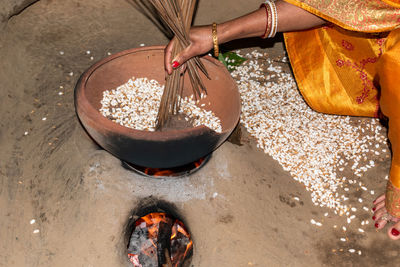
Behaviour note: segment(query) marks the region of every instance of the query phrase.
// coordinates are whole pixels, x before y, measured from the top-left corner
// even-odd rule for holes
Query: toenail
[[[376,218],[377,217],[373,216],[372,219],[375,220]]]
[[[391,235],[398,236],[400,233],[396,228],[392,228],[391,233],[393,234]]]
[[[374,207],[373,206],[372,211],[375,211],[377,209]]]
[[[379,224],[377,223],[375,223],[375,228],[378,228],[379,226]]]

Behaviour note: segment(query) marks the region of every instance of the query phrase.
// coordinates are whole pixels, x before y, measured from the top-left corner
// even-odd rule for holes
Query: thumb
[[[193,57],[193,56],[191,52],[191,47],[190,45],[181,52],[177,55],[175,57],[172,61],[172,67],[175,69],[179,67],[191,58]]]

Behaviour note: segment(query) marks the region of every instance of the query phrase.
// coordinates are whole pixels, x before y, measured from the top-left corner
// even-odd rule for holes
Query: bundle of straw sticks
[[[180,52],[190,44],[189,37],[189,32],[192,22],[197,0],[147,0],[136,0],[136,4],[140,7],[147,17],[149,17],[160,28],[164,28],[164,32],[172,31],[175,36],[175,41],[172,56],[173,58]],[[185,62],[186,66],[182,65],[171,74],[166,77],[166,82],[158,113],[157,120],[156,129],[161,129],[169,119],[169,117],[178,113],[180,106],[180,101],[184,86],[184,72],[188,72],[188,76],[192,86],[195,99],[199,98],[202,92],[207,93],[206,89],[200,77],[198,68],[209,78],[209,76],[203,64],[197,56]]]

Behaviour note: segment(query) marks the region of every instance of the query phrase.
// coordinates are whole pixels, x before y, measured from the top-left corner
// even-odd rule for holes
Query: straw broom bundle
[[[197,0],[149,0],[146,2],[143,0],[137,0],[136,2],[142,9],[142,11],[146,11],[145,15],[149,17],[153,16],[152,20],[159,28],[163,27],[162,23],[166,24],[168,30],[172,31],[176,37],[176,41],[172,53],[173,58],[186,47],[190,44],[189,39],[189,32],[192,21]],[[198,68],[209,78],[208,74],[203,64],[198,57],[194,57],[186,62],[186,69],[183,65],[166,78],[166,82],[158,113],[156,127],[158,130],[162,128],[168,120],[170,116],[177,114],[179,110],[180,106],[179,96],[181,96],[184,88],[184,72],[187,71],[193,89],[193,93],[196,99],[200,96],[202,91],[206,93],[206,89],[200,77]],[[185,71],[182,72],[182,67]],[[151,7],[148,3],[152,5]]]

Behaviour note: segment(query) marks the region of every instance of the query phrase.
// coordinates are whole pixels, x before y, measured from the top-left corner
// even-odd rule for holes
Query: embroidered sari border
[[[397,218],[400,218],[400,188],[395,187],[391,182],[390,180],[387,185],[386,191],[385,206],[388,212],[388,213]]]
[[[347,30],[356,31],[360,31],[368,33],[376,33],[389,31],[394,29],[398,27],[400,23],[400,21],[398,20],[390,25],[382,26],[379,27],[376,25],[371,24],[369,27],[365,26],[364,28],[360,27],[355,27],[355,25],[351,25],[347,23],[340,19],[328,14],[322,10],[318,10],[317,8],[313,7],[304,1],[292,0],[282,0],[299,7],[332,23],[341,27]],[[387,3],[390,1],[384,1],[389,7],[393,8],[397,6],[389,4],[393,2]],[[376,29],[371,27],[377,27]],[[400,7],[400,3],[399,5],[398,7]],[[400,9],[399,14],[400,16]]]

